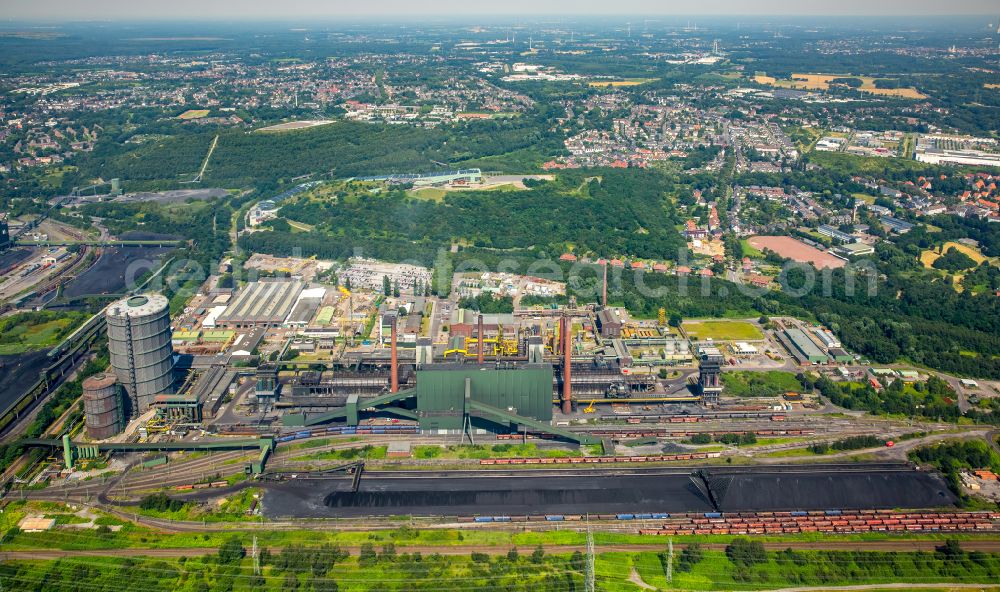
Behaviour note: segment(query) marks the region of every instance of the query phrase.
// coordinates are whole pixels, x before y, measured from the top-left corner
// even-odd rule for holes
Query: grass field
[[[659,80],[658,78],[630,78],[630,79],[611,81],[589,81],[587,86],[594,87],[625,87],[636,86]]]
[[[68,558],[57,561],[29,560],[4,565],[4,580],[16,590],[77,589],[81,577],[86,579],[88,589],[132,589],[150,592],[181,590],[266,590],[270,591],[315,590],[365,591],[376,590],[534,590],[541,592],[560,590],[583,590],[587,562],[583,555],[544,550],[534,557],[535,545],[521,545],[511,554],[510,547],[498,548],[488,555],[401,554],[376,544],[364,560],[356,549],[337,562],[312,562],[307,554],[305,567],[287,568],[273,559],[264,565],[259,576],[253,576],[255,560],[247,555],[227,565],[215,555],[169,558],[109,556]],[[598,545],[594,559],[595,589],[605,592],[640,592],[644,590],[765,590],[793,586],[822,586],[894,584],[897,590],[909,583],[941,583],[940,590],[955,590],[954,583],[980,584],[978,590],[997,590],[996,578],[1000,570],[1000,554],[958,552],[958,557],[942,552],[904,552],[801,550],[762,551],[750,561],[730,558],[724,550],[704,549],[696,561],[680,569],[678,548],[671,581],[666,578],[665,549],[634,552],[604,551]],[[248,550],[250,543],[239,536],[240,544]]]
[[[868,204],[873,204],[877,198],[874,196],[862,193],[855,193],[851,195],[856,199],[864,202]]]
[[[444,447],[433,445],[415,446],[412,451],[414,458],[423,459],[443,458],[450,459],[476,459],[499,458],[540,457],[564,457],[575,456],[579,454],[568,450],[554,449],[539,449],[535,443],[521,444],[471,445],[457,445]]]
[[[745,239],[741,239],[740,243],[742,250],[744,256],[754,258],[764,258],[764,253],[760,250],[753,246]]]
[[[892,96],[911,99],[923,99],[927,96],[912,88],[904,88],[884,89],[875,87],[875,77],[867,76],[859,76],[843,74],[817,74],[793,73],[790,80],[779,80],[773,77],[765,75],[757,75],[752,78],[758,83],[783,88],[809,90],[828,90],[830,80],[838,78],[856,78],[862,80],[863,84],[858,90],[884,96]]]
[[[438,202],[442,201],[448,192],[443,189],[437,188],[424,188],[420,189],[412,190],[407,191],[407,196],[419,199]]]
[[[39,178],[39,183],[45,187],[54,189],[62,186],[63,178],[67,173],[75,172],[77,168],[76,166],[66,165],[68,166],[52,167],[45,169],[44,175]]]
[[[778,371],[754,372],[741,371],[737,372],[725,372],[722,376],[722,381],[730,395],[741,396],[777,396],[787,392],[800,392],[804,390],[801,383],[797,380],[795,374],[788,372]]]
[[[36,324],[19,323],[14,320],[0,325],[2,332],[2,339],[0,339],[0,355],[17,354],[53,346],[66,336],[86,315],[79,313],[71,313],[66,316],[49,320]]]
[[[262,132],[277,132],[292,131],[311,128],[330,124],[335,122],[332,120],[304,120],[300,121],[296,121],[281,123],[261,128],[255,131]]]
[[[920,258],[921,262],[926,268],[930,269],[935,261],[946,251],[953,248],[956,249],[975,261],[977,266],[978,265],[988,260],[978,249],[953,241],[947,241],[939,249],[933,250],[926,250],[922,252]]]
[[[302,232],[309,232],[313,230],[314,226],[300,222],[285,219],[291,227],[293,232],[297,231]]]
[[[689,337],[701,340],[710,339],[721,341],[746,340],[756,340],[763,339],[763,335],[758,327],[750,322],[742,321],[718,320],[705,320],[703,321],[684,321],[682,325]]]
[[[178,116],[179,119],[188,120],[198,119],[206,117],[211,112],[206,109],[191,109],[186,111]]]

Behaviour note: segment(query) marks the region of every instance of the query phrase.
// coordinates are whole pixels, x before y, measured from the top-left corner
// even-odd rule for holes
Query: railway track
[[[785,549],[827,551],[933,552],[940,545],[940,541],[928,540],[895,541],[812,541],[762,542],[767,551],[780,551]],[[509,544],[491,545],[396,545],[397,553],[417,553],[459,556],[480,553],[492,555],[506,555],[511,548]],[[0,561],[23,560],[48,560],[77,557],[99,557],[108,555],[108,550],[68,550],[35,549],[4,552],[0,553]],[[114,553],[132,557],[173,558],[214,554],[218,552],[217,546],[196,548],[136,548],[116,549]],[[664,546],[660,543],[620,544],[601,544],[596,547],[598,552],[632,553],[647,552],[662,552]],[[966,551],[978,551],[988,553],[1000,553],[1000,540],[978,539],[960,540],[960,546]],[[586,545],[559,544],[543,546],[548,554],[567,554],[577,551],[586,552]],[[702,550],[725,551],[726,543],[699,543]],[[343,549],[356,556],[362,547],[356,545],[340,545]],[[684,543],[675,543],[676,548],[683,549],[688,546]]]

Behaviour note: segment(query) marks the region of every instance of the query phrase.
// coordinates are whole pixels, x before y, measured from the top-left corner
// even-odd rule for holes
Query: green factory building
[[[359,425],[362,413],[371,411],[390,414],[416,420],[423,432],[440,430],[469,431],[479,428],[491,431],[509,432],[521,429],[552,434],[579,443],[598,443],[599,439],[553,426],[553,368],[551,364],[502,362],[485,364],[462,363],[423,364],[416,372],[416,387],[365,399],[352,394],[343,408],[315,415],[287,414],[283,417],[283,425],[308,427],[344,418],[347,425]]]
[[[549,423],[552,418],[552,399],[553,367],[548,364],[499,365],[491,364],[431,364],[417,371],[416,407],[421,429],[461,429],[470,410],[467,400],[516,415]]]

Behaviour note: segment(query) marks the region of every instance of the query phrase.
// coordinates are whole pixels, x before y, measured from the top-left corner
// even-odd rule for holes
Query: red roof
[[[704,276],[705,277],[710,277],[714,276],[714,274],[711,269],[705,268],[699,271],[700,275]]]
[[[612,259],[610,262],[611,265],[617,267],[624,267],[624,262],[618,259]]]
[[[643,262],[637,261],[633,261],[630,266],[634,269],[643,269],[645,268],[645,264]]]
[[[571,253],[565,253],[560,256],[560,260],[565,261],[576,261],[577,257]]]
[[[676,273],[681,274],[687,274],[691,272],[691,268],[690,268],[686,266],[678,266],[676,269]]]

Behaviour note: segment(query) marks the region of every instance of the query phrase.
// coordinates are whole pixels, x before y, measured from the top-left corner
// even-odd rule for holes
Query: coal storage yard
[[[609,514],[655,512],[708,512],[716,509],[687,469],[642,472],[549,474],[509,474],[398,476],[365,472],[357,492],[352,492],[350,479],[301,479],[268,485],[264,500],[264,513],[270,517],[326,518],[403,515],[426,516],[440,515],[457,516],[534,514]],[[734,469],[711,468],[709,482],[721,512],[842,509],[933,508],[953,505],[956,501],[939,475],[898,465],[875,467],[778,467]]]

